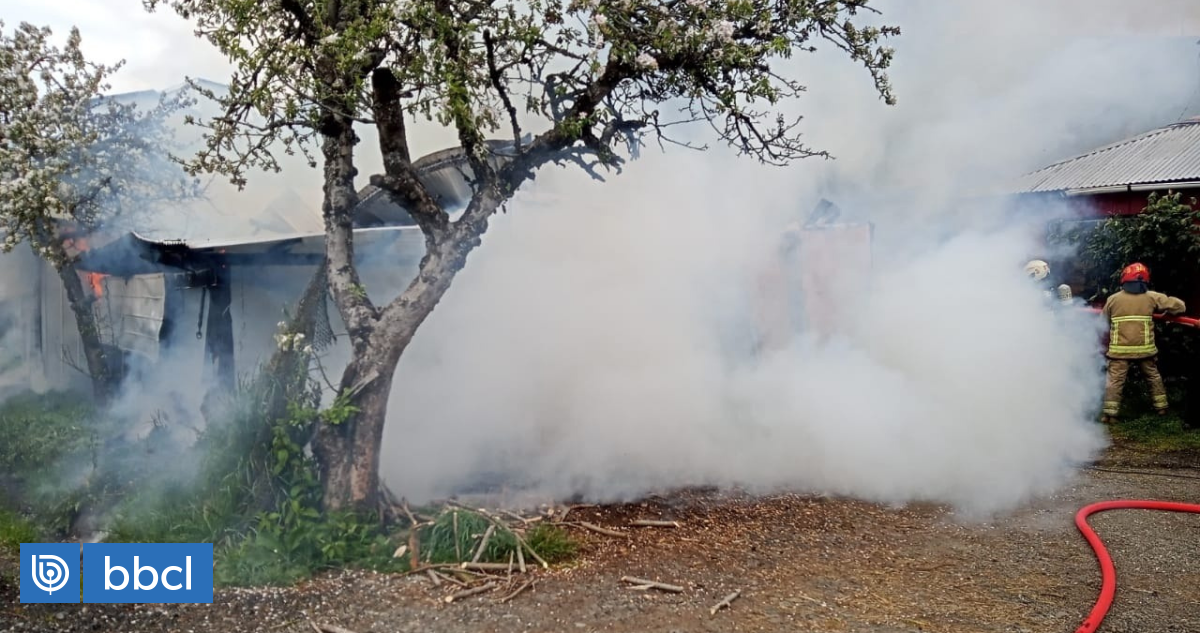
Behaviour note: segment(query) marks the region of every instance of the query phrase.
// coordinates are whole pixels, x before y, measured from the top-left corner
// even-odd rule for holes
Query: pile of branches
[[[402,502],[395,506],[408,520],[410,526],[408,542],[396,551],[396,557],[407,556],[410,562],[410,574],[425,574],[436,588],[450,586],[454,590],[442,599],[447,603],[485,593],[502,592],[499,602],[507,602],[534,586],[537,580],[528,574],[536,565],[548,570],[550,562],[530,544],[530,535],[541,525],[550,525],[553,514],[524,516],[514,512],[470,508],[450,500],[432,516],[412,511]]]

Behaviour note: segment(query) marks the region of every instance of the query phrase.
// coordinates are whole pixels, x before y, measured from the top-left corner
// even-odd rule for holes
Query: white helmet
[[[1036,281],[1041,281],[1048,277],[1050,270],[1048,263],[1042,260],[1030,260],[1025,266],[1025,273],[1032,279]]]

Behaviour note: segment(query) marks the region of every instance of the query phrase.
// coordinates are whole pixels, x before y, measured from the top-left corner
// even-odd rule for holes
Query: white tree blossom
[[[145,112],[102,96],[109,87],[105,80],[121,66],[96,65],[83,58],[79,30],[72,29],[63,49],[50,43],[51,31],[23,22],[9,34],[0,21],[0,235],[0,250],[7,253],[24,243],[57,269],[76,321],[95,395],[101,403],[111,396],[120,376],[119,355],[109,354],[101,339],[92,307],[95,297],[85,290],[76,265],[88,237],[100,226],[146,211],[151,204],[193,196],[195,183],[170,160],[168,152],[172,135],[166,124],[168,114],[188,103],[182,98],[163,99],[156,108]]]
[[[80,49],[81,37],[78,29],[72,29],[63,49],[52,44],[50,29],[22,23],[11,32],[0,32],[0,230],[5,236],[1,246],[6,253],[24,242],[59,266],[66,255],[60,244],[66,230],[87,232],[120,215],[136,213],[152,202],[192,196],[194,183],[170,161],[168,152],[172,135],[165,122],[168,114],[188,103],[182,98],[164,99],[156,108],[145,112],[103,96],[109,85],[105,80],[122,65],[106,66],[87,62]]]

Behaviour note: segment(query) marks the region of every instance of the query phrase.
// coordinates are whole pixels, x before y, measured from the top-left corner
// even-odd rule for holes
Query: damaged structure
[[[157,391],[198,392],[197,384],[210,389],[232,389],[239,377],[253,371],[274,352],[277,325],[295,305],[324,259],[325,247],[321,216],[288,191],[261,212],[242,219],[254,227],[243,236],[215,237],[175,238],[150,235],[137,231],[90,235],[78,241],[77,267],[95,301],[93,305],[103,343],[122,358],[125,374],[141,383],[158,382]],[[10,277],[0,310],[7,318],[2,336],[6,365],[0,368],[0,389],[39,391],[85,388],[89,385],[77,326],[57,272],[27,248],[5,256]],[[412,280],[425,250],[423,233],[405,210],[381,190],[369,185],[359,192],[360,201],[354,212],[355,253],[367,291],[395,296]],[[470,200],[469,168],[460,147],[433,153],[413,162],[420,178],[452,216]],[[349,357],[348,347],[338,344],[341,319],[328,299],[318,312],[316,330],[325,336],[327,364],[338,369]],[[495,165],[504,162],[506,142],[491,143]]]

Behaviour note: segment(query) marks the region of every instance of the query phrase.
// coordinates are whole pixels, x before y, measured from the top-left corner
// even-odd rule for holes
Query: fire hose
[[[1114,564],[1103,542],[1087,522],[1091,515],[1109,510],[1124,509],[1141,509],[1200,514],[1200,504],[1192,504],[1172,502],[1143,500],[1112,500],[1094,503],[1081,508],[1075,516],[1075,524],[1094,552],[1100,567],[1102,580],[1099,596],[1088,616],[1077,629],[1075,633],[1094,633],[1100,626],[1112,605],[1116,590],[1116,574]],[[1200,327],[1200,319],[1186,317],[1163,315],[1155,315],[1156,319],[1193,327]],[[1088,310],[1099,313],[1102,309],[1089,306]]]
[[[1098,560],[1101,571],[1102,581],[1099,597],[1088,616],[1074,633],[1094,633],[1099,627],[1110,608],[1115,597],[1116,585],[1116,574],[1112,560],[1102,541],[1087,522],[1088,517],[1093,514],[1109,510],[1122,509],[1146,509],[1200,514],[1200,504],[1191,504],[1159,501],[1137,500],[1115,500],[1093,503],[1079,510],[1075,518],[1075,524],[1093,550]]]
[[[1155,314],[1154,318],[1161,321],[1193,327],[1200,327],[1200,319],[1191,317],[1160,314]],[[1102,312],[1102,308],[1094,306],[1086,306],[1085,310],[1098,314]]]

